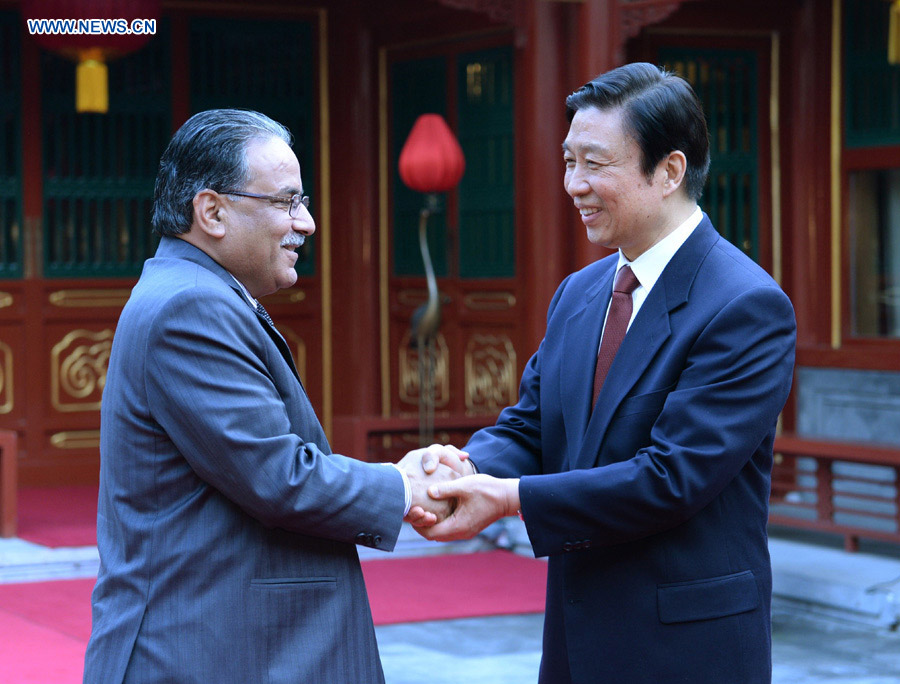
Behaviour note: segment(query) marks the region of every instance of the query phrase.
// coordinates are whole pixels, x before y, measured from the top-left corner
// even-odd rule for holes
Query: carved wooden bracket
[[[620,0],[620,15],[621,35],[623,42],[638,35],[644,27],[663,21],[670,16],[683,4],[684,0]]]
[[[503,24],[512,25],[514,17],[514,10],[515,0],[438,0],[439,4],[456,9],[461,9],[483,14],[493,21]]]
[[[685,0],[619,0],[618,10],[621,29],[620,35],[623,42],[638,35],[644,27],[663,21],[676,11]],[[467,10],[485,15],[495,22],[512,25],[514,20],[515,0],[436,0],[439,4],[456,9]],[[577,2],[588,2],[591,0],[567,0]]]

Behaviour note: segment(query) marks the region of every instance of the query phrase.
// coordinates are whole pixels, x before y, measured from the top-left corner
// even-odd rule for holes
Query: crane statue
[[[430,193],[419,215],[419,244],[424,266],[427,288],[427,300],[414,311],[411,320],[412,336],[415,341],[418,357],[417,361],[419,384],[419,437],[421,446],[426,446],[434,441],[435,382],[437,361],[435,349],[435,343],[441,320],[441,305],[440,296],[427,241],[427,222],[430,215],[435,212],[437,205],[437,196]]]
[[[420,445],[425,446],[434,442],[434,424],[437,364],[436,342],[441,322],[441,305],[440,294],[427,241],[427,225],[429,217],[437,211],[439,206],[437,193],[450,191],[460,182],[465,166],[464,156],[458,142],[442,117],[437,114],[423,114],[416,121],[400,153],[399,170],[404,183],[412,189],[426,194],[426,202],[419,215],[418,237],[424,268],[428,295],[426,302],[414,311],[411,321],[411,338],[416,346],[419,387],[418,400]]]

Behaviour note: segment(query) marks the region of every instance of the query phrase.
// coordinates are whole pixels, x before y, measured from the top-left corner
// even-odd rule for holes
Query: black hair
[[[696,201],[700,199],[708,175],[710,162],[708,129],[701,104],[689,83],[675,74],[648,63],[630,63],[602,74],[569,95],[566,100],[566,115],[570,124],[578,109],[593,107],[602,111],[623,108],[623,124],[642,150],[642,171],[649,178],[661,160],[672,151],[682,151],[687,159],[685,185],[687,194]]]

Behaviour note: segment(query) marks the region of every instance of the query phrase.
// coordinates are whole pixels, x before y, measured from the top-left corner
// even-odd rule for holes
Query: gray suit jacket
[[[148,260],[119,321],[112,349],[101,413],[101,460],[98,535],[101,567],[93,598],[93,629],[86,655],[84,682],[94,684],[119,682],[188,684],[192,682],[366,684],[384,681],[355,543],[391,550],[399,534],[404,500],[402,479],[396,469],[333,455],[281,337],[258,316],[229,274],[205,253],[179,238],[163,238],[155,257]]]

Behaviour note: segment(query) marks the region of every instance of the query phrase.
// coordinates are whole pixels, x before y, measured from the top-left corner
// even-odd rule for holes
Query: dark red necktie
[[[597,399],[610,367],[623,340],[633,311],[632,293],[640,284],[629,266],[625,265],[618,272],[613,290],[613,294],[597,359],[594,381],[592,406],[596,404]]]

